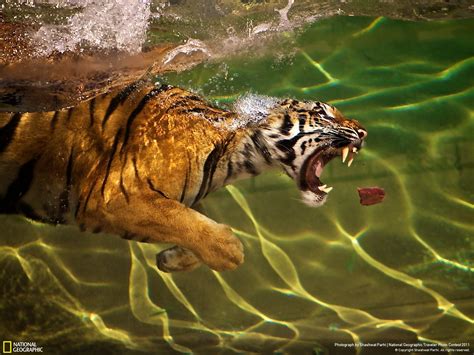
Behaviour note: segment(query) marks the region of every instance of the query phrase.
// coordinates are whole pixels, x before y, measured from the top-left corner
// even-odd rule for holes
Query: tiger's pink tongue
[[[320,177],[323,170],[323,165],[321,160],[319,160],[316,162],[316,166],[315,173],[318,178]]]

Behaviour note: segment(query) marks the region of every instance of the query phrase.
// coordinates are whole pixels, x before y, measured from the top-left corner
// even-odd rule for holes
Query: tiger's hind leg
[[[156,256],[156,261],[158,269],[165,272],[169,272],[190,271],[195,269],[201,265],[201,261],[197,258],[195,254],[189,250],[179,246],[175,246],[162,251]]]

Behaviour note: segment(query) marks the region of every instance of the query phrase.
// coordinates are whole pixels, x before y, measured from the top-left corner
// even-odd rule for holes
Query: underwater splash
[[[44,25],[34,34],[33,39],[37,44],[37,54],[47,56],[54,52],[63,53],[67,51],[75,52],[84,48],[99,48],[105,50],[115,49],[132,53],[140,52],[145,41],[150,15],[150,0],[85,0],[80,3],[82,10],[67,19],[67,23],[63,25]]]
[[[249,125],[258,124],[259,122],[267,117],[269,111],[276,105],[279,100],[278,98],[267,96],[247,93],[237,99],[233,106],[234,110],[238,115],[239,119],[234,121],[230,128],[233,129],[237,129]]]

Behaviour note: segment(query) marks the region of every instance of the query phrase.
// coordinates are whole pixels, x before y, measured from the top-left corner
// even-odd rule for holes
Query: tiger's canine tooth
[[[326,193],[328,193],[334,188],[332,187],[327,187],[326,183],[325,185],[318,186],[318,188],[321,192],[322,191]]]
[[[342,151],[342,162],[344,163],[349,153],[349,147],[347,146],[343,148]]]
[[[329,193],[333,188],[334,187],[327,187],[323,190],[325,193]]]
[[[349,168],[352,164],[354,160],[354,158],[355,157],[351,156],[348,162],[348,166]]]

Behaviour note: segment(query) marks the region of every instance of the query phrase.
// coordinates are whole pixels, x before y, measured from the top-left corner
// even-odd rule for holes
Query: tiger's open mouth
[[[303,191],[309,190],[321,198],[328,194],[333,188],[328,186],[321,181],[320,178],[325,166],[334,158],[341,155],[343,164],[346,160],[349,168],[352,164],[355,156],[358,152],[360,148],[360,144],[354,144],[352,143],[341,148],[330,147],[326,147],[318,150],[309,157],[303,164],[300,174],[300,186]]]

